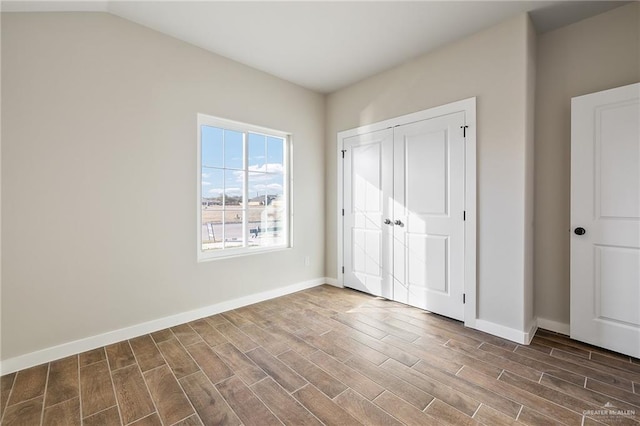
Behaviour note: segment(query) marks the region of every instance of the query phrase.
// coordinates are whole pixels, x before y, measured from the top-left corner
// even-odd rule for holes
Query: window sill
[[[241,257],[249,256],[259,254],[287,251],[293,248],[290,246],[285,245],[281,246],[277,246],[265,248],[244,248],[220,250],[215,252],[205,252],[199,251],[198,256],[198,263]]]

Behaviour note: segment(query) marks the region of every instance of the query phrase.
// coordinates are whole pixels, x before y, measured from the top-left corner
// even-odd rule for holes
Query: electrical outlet
[[[306,255],[308,256],[305,256],[304,261],[305,266],[309,266],[310,264],[310,256]]]

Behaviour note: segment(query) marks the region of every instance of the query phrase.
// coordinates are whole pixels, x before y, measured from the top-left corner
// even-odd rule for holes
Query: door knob
[[[394,224],[399,226],[403,226],[403,222],[402,224],[401,220],[395,220]]]
[[[574,229],[574,233],[577,235],[583,235],[587,232],[586,231],[583,227],[578,227]]]
[[[384,220],[384,224],[390,225],[391,224],[392,224],[391,220],[387,218],[387,219]]]

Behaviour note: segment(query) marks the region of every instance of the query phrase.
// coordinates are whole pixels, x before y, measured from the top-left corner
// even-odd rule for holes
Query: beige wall
[[[320,95],[119,18],[101,13],[2,14],[2,360],[45,348],[251,294],[324,276],[324,98]],[[196,113],[204,113],[291,132],[294,145],[294,249],[204,263],[196,263]],[[304,256],[310,255],[311,265],[304,267]]]
[[[540,318],[568,325],[570,311],[569,278],[570,256],[570,101],[572,97],[628,84],[640,81],[640,5],[636,2],[583,21],[540,35],[538,39],[538,56],[535,133],[535,290],[536,315]]]
[[[527,227],[525,214],[527,193],[526,187],[527,165],[527,148],[532,142],[526,123],[531,111],[527,106],[531,98],[530,76],[531,60],[528,50],[533,44],[530,21],[526,15],[522,15],[388,71],[367,79],[330,95],[327,99],[326,185],[327,275],[334,278],[337,272],[336,235],[337,190],[336,174],[337,132],[477,95],[478,231],[478,314],[481,319],[522,331],[531,321],[525,318],[525,304],[532,304],[531,300],[525,301],[525,280],[531,280],[525,266]]]

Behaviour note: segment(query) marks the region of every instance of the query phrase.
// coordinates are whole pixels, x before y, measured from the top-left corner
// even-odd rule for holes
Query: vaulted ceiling
[[[545,32],[627,3],[615,1],[357,1],[276,2],[206,1],[2,1],[2,10],[10,12],[25,11],[86,11],[111,13],[321,93],[328,93],[375,74],[521,13],[529,12],[538,31]]]

